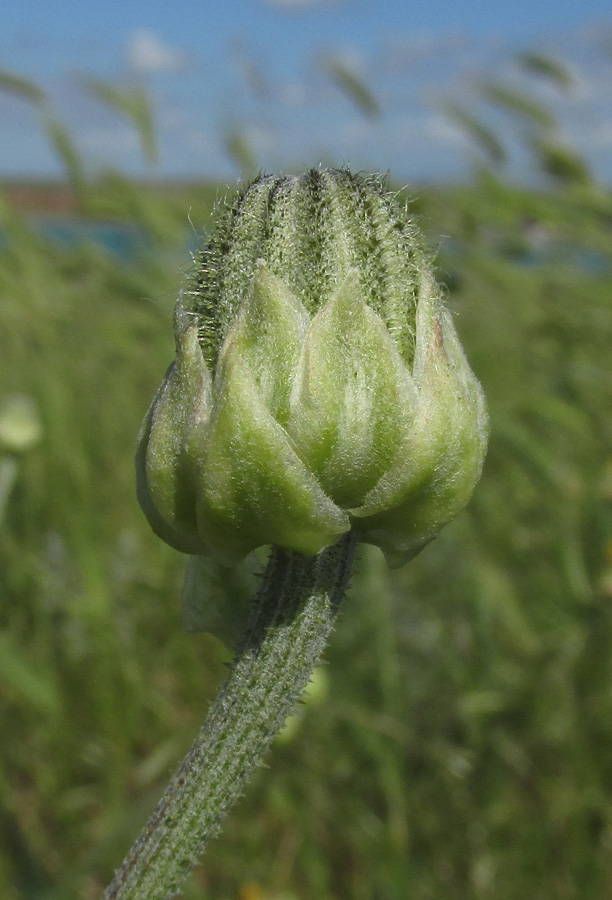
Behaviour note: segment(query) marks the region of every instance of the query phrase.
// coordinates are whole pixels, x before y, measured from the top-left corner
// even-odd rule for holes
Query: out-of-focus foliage
[[[535,137],[532,142],[532,146],[543,172],[562,182],[571,182],[581,184],[587,184],[592,178],[585,162],[572,148],[559,142]]]
[[[4,70],[0,70],[0,91],[7,92],[38,106],[42,106],[46,103],[47,99],[46,93],[36,84],[29,79],[18,75],[12,72]]]
[[[469,186],[419,189],[414,212],[440,248],[439,269],[467,356],[486,389],[491,415],[491,445],[482,479],[469,508],[405,569],[389,572],[376,550],[363,551],[326,660],[323,699],[310,702],[283,737],[187,887],[188,900],[489,900],[602,900],[612,895],[612,380],[612,194],[579,177],[558,177],[547,191],[525,190],[483,170]],[[172,305],[189,263],[190,221],[201,231],[214,201],[216,187],[146,188],[112,172],[78,182],[89,225],[110,221],[129,242],[129,250],[109,251],[97,240],[63,243],[0,201],[0,415],[20,396],[36,420],[35,441],[0,441],[0,896],[5,900],[95,900],[190,742],[225,672],[226,651],[212,636],[182,632],[180,598],[185,561],[150,533],[134,498],[133,454],[137,429],[162,372],[172,357]],[[237,582],[211,561],[211,591],[233,591]]]
[[[482,150],[490,162],[494,165],[498,165],[504,162],[507,157],[506,151],[502,142],[495,133],[493,129],[484,124],[475,114],[454,103],[448,103],[442,106],[442,111],[454,122],[459,126],[478,148]]]
[[[363,114],[369,117],[376,117],[380,115],[381,109],[379,102],[367,83],[361,78],[354,68],[338,57],[330,56],[324,58],[323,63],[324,68],[334,83]]]
[[[531,74],[546,78],[562,89],[568,89],[574,85],[574,79],[568,68],[556,59],[548,55],[539,53],[528,52],[519,55],[518,62],[525,71]]]
[[[155,164],[157,160],[157,145],[153,113],[149,96],[142,86],[136,84],[121,88],[113,86],[95,79],[85,79],[83,83],[86,88],[95,98],[132,123],[137,130],[145,159],[151,164]]]
[[[480,91],[484,99],[514,115],[523,121],[542,127],[552,127],[555,120],[546,108],[525,94],[512,89],[503,84],[487,81],[480,84]]]
[[[47,118],[46,123],[46,128],[48,139],[60,162],[68,180],[77,197],[79,198],[81,205],[86,206],[87,198],[87,192],[85,188],[85,174],[83,165],[75,143],[69,132],[62,122],[53,118]]]
[[[487,163],[497,170],[509,159],[505,141],[500,138],[495,127],[490,124],[486,115],[487,108],[510,115],[517,123],[520,149],[530,151],[536,172],[559,184],[579,184],[586,186],[593,179],[588,165],[577,150],[560,137],[556,117],[540,102],[535,100],[527,93],[503,82],[495,82],[488,79],[480,79],[477,84],[479,97],[485,108],[484,116],[459,104],[447,101],[441,105],[441,111],[462,130],[474,147],[481,151]],[[562,63],[544,54],[524,53],[516,56],[516,63],[525,73],[547,79],[563,90],[569,89],[574,83],[573,76]]]
[[[238,128],[234,128],[225,136],[225,149],[227,153],[236,165],[244,179],[252,178],[257,172],[257,162],[252,148],[248,138],[244,131]]]

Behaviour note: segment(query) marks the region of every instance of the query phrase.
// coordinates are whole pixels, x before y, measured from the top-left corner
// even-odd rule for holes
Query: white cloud
[[[400,32],[388,33],[383,37],[382,50],[383,64],[387,71],[395,74],[411,70],[416,66],[433,59],[437,61],[444,56],[455,55],[462,51],[466,52],[473,49],[466,34],[458,31],[452,31],[447,33],[421,32]]]
[[[134,130],[119,124],[115,126],[106,127],[102,125],[87,128],[82,130],[78,135],[78,142],[87,155],[99,159],[107,159],[114,156],[135,153],[139,152],[139,144],[138,137]]]
[[[463,130],[437,113],[433,113],[424,120],[422,130],[423,135],[436,141],[440,141],[451,146],[464,146],[469,145],[469,142]]]
[[[187,64],[186,56],[180,51],[163,43],[150,30],[140,29],[132,34],[127,47],[128,62],[132,68],[139,71],[156,72],[168,72],[183,69]]]
[[[220,148],[221,143],[216,136],[209,131],[205,131],[200,129],[188,129],[181,133],[180,137],[183,144],[189,151],[206,154],[207,158],[218,152]]]
[[[587,149],[592,150],[603,150],[612,147],[612,121],[606,121],[594,127],[590,132],[585,135],[584,131],[581,132],[581,136],[586,139],[585,144]]]
[[[281,86],[280,91],[280,100],[288,107],[299,107],[304,105],[308,100],[308,92],[305,85],[295,82],[291,82]]]
[[[266,0],[267,4],[282,9],[292,11],[298,11],[317,6],[331,5],[342,1],[340,0]]]
[[[273,131],[264,125],[251,123],[247,125],[244,130],[246,140],[257,158],[276,149],[276,137]]]

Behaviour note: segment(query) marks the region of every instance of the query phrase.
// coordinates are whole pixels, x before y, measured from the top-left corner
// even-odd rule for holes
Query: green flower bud
[[[235,562],[263,544],[274,544],[306,554],[316,553],[353,527],[363,540],[380,546],[391,564],[405,563],[466,505],[479,478],[487,442],[487,417],[482,389],[470,369],[431,271],[430,261],[410,214],[377,178],[354,177],[347,171],[312,171],[300,177],[260,177],[217,217],[216,227],[197,262],[196,276],[178,300],[175,322],[176,356],[142,425],[137,460],[139,500],[154,531],[178,550]]]

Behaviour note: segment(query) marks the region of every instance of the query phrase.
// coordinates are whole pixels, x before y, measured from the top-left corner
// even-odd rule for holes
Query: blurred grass
[[[570,179],[546,192],[526,191],[482,170],[469,187],[430,188],[413,201],[422,225],[440,245],[439,272],[470,360],[488,393],[493,437],[483,479],[468,510],[407,568],[389,573],[376,550],[364,549],[327,660],[324,697],[311,702],[275,751],[186,888],[190,900],[466,900],[583,899],[612,897],[612,400],[612,194],[587,179]],[[122,260],[93,242],[64,246],[47,239],[6,203],[0,204],[0,410],[15,397],[26,397],[40,421],[40,436],[29,446],[0,445],[0,461],[10,461],[11,480],[0,522],[0,896],[5,900],[92,900],[99,895],[203,719],[204,709],[224,675],[227,653],[213,637],[182,633],[179,600],[185,561],[150,534],[133,496],[133,450],[140,421],[172,355],[171,309],[189,259],[187,218],[202,228],[215,198],[214,186],[171,191],[138,185],[111,171],[90,182],[78,171],[78,201],[88,216],[135,224],[143,236],[142,251]],[[234,589],[212,565],[214,590]]]

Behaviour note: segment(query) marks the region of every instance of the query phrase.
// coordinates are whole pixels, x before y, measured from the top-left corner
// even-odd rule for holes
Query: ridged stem
[[[252,623],[222,689],[209,710],[206,721],[155,810],[104,894],[103,900],[168,900],[176,896],[185,878],[198,861],[208,841],[218,833],[222,819],[243,793],[244,787],[303,692],[333,628],[334,618],[350,577],[356,539],[351,532],[334,545],[311,558],[274,548],[255,600]]]

